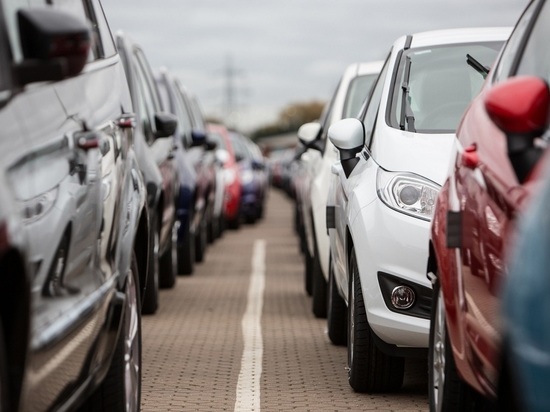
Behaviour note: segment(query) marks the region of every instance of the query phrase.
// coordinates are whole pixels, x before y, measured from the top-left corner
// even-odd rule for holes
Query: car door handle
[[[117,122],[117,126],[123,129],[131,128],[135,127],[136,123],[136,118],[134,113],[124,113],[118,118]]]
[[[479,163],[479,157],[477,153],[477,146],[475,143],[465,148],[464,151],[461,156],[462,164],[466,167],[470,169],[474,169],[478,167]]]
[[[77,147],[86,151],[93,148],[97,148],[100,146],[101,138],[100,134],[94,131],[82,132],[75,135],[75,142]]]

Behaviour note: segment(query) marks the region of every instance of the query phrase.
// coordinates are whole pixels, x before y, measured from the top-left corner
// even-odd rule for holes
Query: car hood
[[[457,148],[456,134],[433,134],[414,133],[387,128],[384,133],[376,136],[371,147],[372,157],[383,169],[396,172],[402,171],[415,173],[431,180],[438,184],[442,185],[447,177],[450,165],[454,161]]]

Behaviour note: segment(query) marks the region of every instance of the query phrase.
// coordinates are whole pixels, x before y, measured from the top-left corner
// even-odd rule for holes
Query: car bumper
[[[430,301],[426,302],[426,295],[432,287],[426,276],[426,267],[428,255],[428,240],[430,223],[392,210],[378,199],[361,209],[351,226],[367,315],[370,326],[376,335],[384,342],[395,346],[424,348],[428,347],[429,323],[429,309]],[[388,299],[392,289],[384,297],[381,286],[383,279],[388,277],[413,288],[417,298],[414,305],[419,305],[419,297],[423,297],[424,308],[414,307],[409,310],[399,310],[393,307]]]

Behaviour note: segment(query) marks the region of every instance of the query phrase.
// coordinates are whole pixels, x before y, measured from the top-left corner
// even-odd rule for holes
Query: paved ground
[[[161,291],[159,312],[143,318],[143,370],[142,407],[143,411],[334,411],[428,411],[426,360],[417,360],[406,363],[405,384],[399,393],[378,395],[355,394],[349,387],[346,374],[346,348],[332,346],[325,332],[326,320],[315,319],[311,311],[311,301],[303,289],[303,261],[293,229],[291,200],[274,188],[269,195],[265,218],[254,225],[243,226],[240,231],[228,231],[208,249],[204,263],[197,265],[195,273],[188,277],[179,277],[174,289]],[[263,244],[260,240],[265,240],[265,260],[257,255]],[[249,300],[257,305],[246,306]]]

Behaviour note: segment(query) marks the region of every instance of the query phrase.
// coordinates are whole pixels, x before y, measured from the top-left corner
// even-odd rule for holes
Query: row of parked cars
[[[93,411],[137,411],[140,406],[141,376],[141,314],[154,314],[159,306],[159,288],[173,288],[178,275],[192,275],[195,264],[204,260],[207,246],[222,234],[226,223],[237,228],[242,218],[252,222],[262,216],[267,178],[262,155],[248,137],[219,125],[206,124],[195,96],[166,69],[151,70],[144,51],[123,32],[112,33],[99,0],[33,1],[16,0],[1,3],[0,61],[0,286],[0,411],[88,410]]]
[[[550,411],[546,382],[550,372],[550,314],[544,292],[550,284],[547,268],[549,239],[546,208],[550,184],[550,161],[546,152],[550,116],[549,59],[544,42],[545,27],[550,21],[550,4],[543,0],[532,0],[513,28],[450,29],[406,35],[394,41],[384,61],[350,64],[318,122],[306,123],[298,130],[299,150],[277,154],[272,170],[281,177],[273,181],[296,200],[295,226],[305,258],[304,287],[311,297],[314,316],[327,318],[328,337],[334,345],[348,345],[348,382],[356,392],[382,392],[398,390],[402,384],[406,357],[427,357],[431,411],[515,410]],[[289,183],[284,185],[284,170],[293,170]]]

